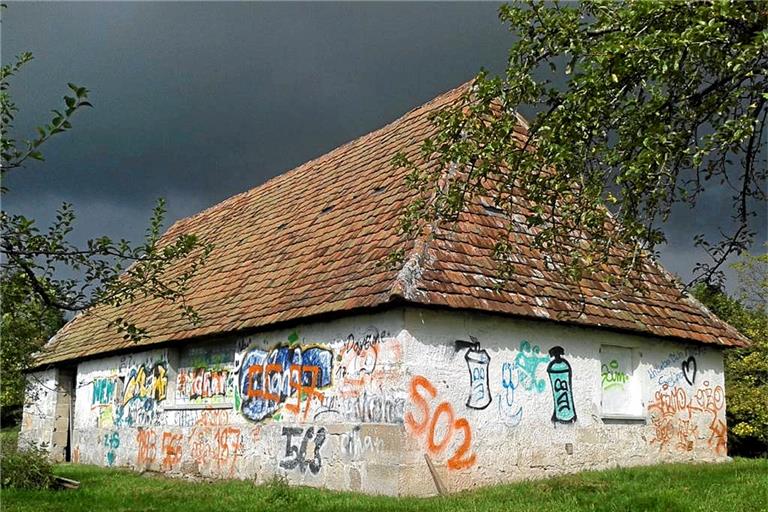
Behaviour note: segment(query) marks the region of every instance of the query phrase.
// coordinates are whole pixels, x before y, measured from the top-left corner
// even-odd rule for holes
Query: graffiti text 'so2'
[[[448,467],[455,470],[462,469],[472,466],[476,461],[476,454],[471,453],[471,442],[472,436],[470,424],[465,418],[456,418],[454,411],[450,404],[444,401],[438,404],[432,412],[428,400],[436,398],[437,392],[429,380],[422,376],[416,376],[411,380],[410,393],[411,399],[418,412],[418,418],[410,411],[405,416],[405,424],[416,437],[426,436],[427,450],[436,456],[446,450],[456,436],[463,434],[463,438],[447,462]],[[442,422],[447,426],[442,438],[436,436],[436,426]]]

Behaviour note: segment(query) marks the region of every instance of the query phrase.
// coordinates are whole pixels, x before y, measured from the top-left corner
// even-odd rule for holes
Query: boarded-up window
[[[628,348],[613,346],[602,346],[600,351],[601,355],[601,370],[602,412],[605,417],[637,417],[642,415],[642,405],[640,396],[639,379],[633,378],[633,350]]]

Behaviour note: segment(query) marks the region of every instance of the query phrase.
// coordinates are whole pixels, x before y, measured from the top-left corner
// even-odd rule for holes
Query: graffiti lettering
[[[163,432],[162,449],[163,456],[162,465],[162,469],[168,471],[173,470],[176,465],[181,462],[182,454],[182,435],[169,432]]]
[[[115,389],[116,385],[114,379],[110,378],[98,378],[93,380],[92,405],[97,406],[111,404],[114,399]]]
[[[108,466],[112,466],[116,459],[116,451],[120,445],[120,440],[118,432],[115,431],[104,435],[104,439],[103,446],[107,449],[105,454],[106,460]],[[78,449],[78,460],[80,455]]]
[[[612,360],[607,364],[603,364],[601,367],[602,387],[606,390],[618,388],[623,388],[625,383],[629,381],[629,378],[627,374],[619,370],[619,364],[616,360]]]
[[[233,475],[237,462],[243,450],[242,434],[239,428],[228,425],[228,412],[224,410],[204,410],[197,421],[188,438],[191,457],[198,466],[198,469],[206,468],[220,474]]]
[[[315,421],[321,418],[338,417],[343,420],[365,423],[375,423],[402,424],[405,406],[405,398],[389,397],[364,391],[361,395],[345,398],[340,398],[336,396],[326,396],[319,411],[314,416]]]
[[[553,358],[547,367],[547,371],[552,389],[554,406],[552,417],[552,422],[567,423],[574,423],[577,419],[572,391],[572,371],[569,363],[566,359],[562,358],[564,351],[562,347],[556,346],[550,349],[549,354]]]
[[[694,447],[698,429],[697,425],[700,419],[707,421],[710,435],[707,441],[709,447],[716,453],[721,455],[727,452],[727,428],[721,417],[724,406],[724,394],[721,386],[709,387],[709,382],[705,381],[703,385],[690,398],[684,389],[678,387],[672,388],[665,386],[655,393],[654,400],[647,406],[654,431],[654,437],[649,443],[659,445],[660,450],[672,445],[672,440],[676,440],[674,447],[681,451],[691,451]]]
[[[476,461],[476,454],[471,452],[471,443],[472,433],[468,421],[464,418],[456,418],[451,405],[447,402],[440,402],[432,413],[428,402],[436,397],[437,391],[428,379],[422,376],[416,376],[411,381],[410,390],[411,400],[419,411],[420,419],[416,419],[412,412],[408,412],[405,417],[405,424],[414,436],[426,438],[427,449],[435,456],[443,452],[453,443],[455,433],[460,432],[464,435],[462,440],[454,450],[453,454],[447,461],[448,468],[455,470],[462,469],[472,466]],[[438,443],[437,426],[443,423],[445,431]]]
[[[126,382],[123,397],[123,405],[134,399],[139,398],[144,399],[151,398],[156,401],[160,401],[166,399],[167,387],[167,371],[163,363],[157,363],[148,371],[144,364],[131,369]]]
[[[358,460],[364,455],[370,453],[379,453],[383,448],[384,443],[382,439],[374,438],[370,436],[362,436],[360,432],[362,428],[357,424],[350,433],[341,434],[341,443],[342,453],[354,460]]]
[[[137,434],[137,466],[151,465],[155,461],[156,455],[156,435],[153,430],[145,429],[138,429]]]
[[[287,404],[286,409],[297,414],[301,411],[301,402],[305,401],[304,413],[305,419],[312,399],[323,400],[324,396],[318,389],[331,385],[332,354],[329,350],[319,347],[300,348],[302,347],[278,347],[268,352],[258,349],[251,349],[243,359],[239,375],[238,391],[242,398],[241,411],[246,418],[257,422],[272,416],[287,399],[295,396],[296,404]],[[294,334],[288,340],[294,341],[299,338]]]
[[[540,354],[540,350],[539,346],[532,346],[528,341],[524,340],[520,342],[519,352],[515,359],[514,365],[518,373],[518,380],[520,385],[527,391],[543,392],[546,386],[545,380],[536,377],[537,369],[540,364],[546,363],[549,359],[545,356]]]
[[[326,431],[324,427],[319,427],[315,433],[314,427],[310,427],[305,430],[299,427],[282,427],[282,435],[286,437],[285,454],[283,460],[279,462],[280,467],[290,470],[298,468],[301,473],[305,473],[308,468],[312,475],[317,473],[321,470],[322,464],[321,449],[326,439]],[[312,458],[307,460],[306,456],[310,442],[314,445]],[[294,442],[294,438],[302,438],[301,443],[297,446]]]
[[[176,398],[178,402],[201,403],[214,403],[231,399],[233,394],[233,376],[230,369],[214,369],[200,367],[196,368],[182,368],[178,369]]]

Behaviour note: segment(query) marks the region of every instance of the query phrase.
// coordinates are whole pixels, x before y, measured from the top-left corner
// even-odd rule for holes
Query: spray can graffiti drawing
[[[488,369],[490,361],[490,357],[484,349],[480,349],[479,345],[475,345],[466,352],[465,357],[470,376],[470,393],[466,406],[475,409],[485,409],[491,402],[491,398],[488,379]]]
[[[554,408],[552,418],[552,422],[569,423],[573,423],[577,419],[572,391],[572,371],[569,362],[563,357],[564,351],[562,347],[556,346],[549,349],[549,355],[553,358],[550,362],[547,368],[553,395]]]

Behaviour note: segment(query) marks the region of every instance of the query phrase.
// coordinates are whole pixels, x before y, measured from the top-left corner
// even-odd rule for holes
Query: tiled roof
[[[672,278],[657,265],[649,262],[644,279],[648,285],[644,294],[612,289],[597,275],[580,282],[581,297],[545,266],[545,257],[531,246],[531,238],[522,216],[513,235],[517,246],[514,276],[502,291],[497,288],[492,250],[494,235],[503,232],[505,220],[479,200],[454,223],[434,227],[415,241],[406,241],[398,233],[398,218],[413,194],[404,183],[405,170],[390,165],[398,149],[411,156],[417,155],[421,141],[433,132],[428,114],[457,100],[466,89],[466,84],[411,111],[389,125],[353,141],[249,191],[238,194],[194,216],[176,222],[164,236],[171,240],[183,232],[193,233],[215,244],[206,266],[195,275],[186,300],[203,318],[196,327],[181,316],[177,305],[153,299],[141,299],[119,308],[101,306],[68,322],[47,345],[36,366],[140,346],[258,328],[312,316],[373,307],[397,301],[493,312],[587,325],[607,327],[722,346],[742,346],[747,340],[696,302],[682,294]],[[139,342],[127,341],[106,323],[119,316],[148,329],[151,337]],[[397,248],[406,251],[401,267],[390,269],[380,263]],[[617,272],[617,268],[605,267],[603,273]]]

